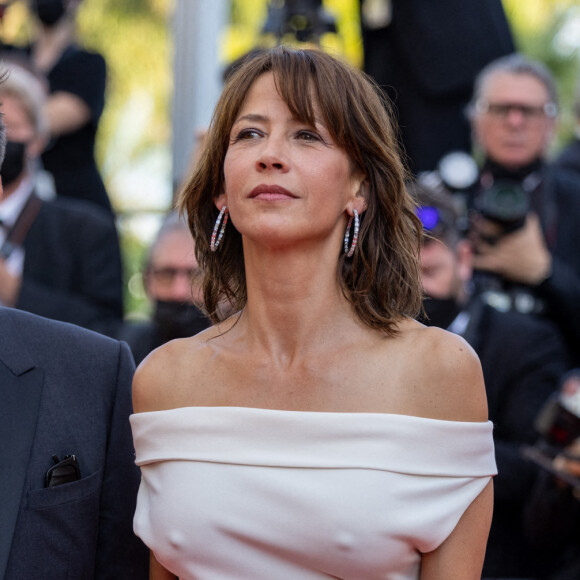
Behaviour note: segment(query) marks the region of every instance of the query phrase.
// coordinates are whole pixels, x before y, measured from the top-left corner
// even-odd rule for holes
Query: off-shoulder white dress
[[[466,509],[496,472],[491,422],[456,422],[389,414],[301,412],[237,407],[192,407],[136,414],[131,417],[137,463],[143,472],[134,522],[135,531],[153,551],[160,562],[183,580],[314,580],[329,578],[355,580],[416,580],[420,574],[420,554],[437,548],[449,535]]]

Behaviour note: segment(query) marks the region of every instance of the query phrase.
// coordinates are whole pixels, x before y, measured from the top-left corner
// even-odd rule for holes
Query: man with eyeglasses
[[[137,365],[151,351],[169,340],[191,336],[210,326],[211,322],[200,309],[202,301],[202,291],[199,283],[198,268],[193,240],[186,221],[175,212],[170,212],[165,218],[149,250],[144,269],[143,278],[144,289],[153,306],[152,320],[146,323],[129,323],[125,325],[119,338],[127,342],[130,346]]]
[[[491,284],[501,289],[510,300],[501,300],[501,308],[547,316],[557,323],[570,348],[571,363],[578,364],[580,357],[580,254],[580,182],[574,174],[546,163],[546,154],[554,135],[558,108],[555,84],[552,75],[545,66],[518,54],[513,54],[495,61],[485,67],[476,78],[472,100],[468,109],[475,142],[483,157],[478,184],[472,200],[474,210],[470,224],[470,234],[475,253],[473,265],[477,273],[475,278],[484,294],[498,298],[499,292],[486,292]],[[492,191],[496,204],[508,206],[517,196],[523,211],[521,219],[508,223],[482,210],[483,200],[488,199]]]

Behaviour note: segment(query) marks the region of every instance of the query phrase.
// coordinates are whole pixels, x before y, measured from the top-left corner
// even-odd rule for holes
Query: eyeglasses
[[[190,280],[193,278],[197,270],[193,268],[174,268],[168,267],[166,268],[150,268],[148,272],[159,284],[166,285],[171,285],[178,276],[183,276]]]
[[[476,103],[475,107],[478,113],[483,114],[488,114],[498,119],[505,120],[513,110],[520,113],[525,120],[536,121],[545,117],[550,118],[556,117],[558,111],[557,106],[554,102],[548,102],[542,105],[535,106],[531,105],[525,105],[513,103],[491,103],[483,99],[479,99]]]

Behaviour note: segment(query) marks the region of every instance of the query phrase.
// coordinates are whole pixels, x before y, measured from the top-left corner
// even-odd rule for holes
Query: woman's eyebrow
[[[266,123],[270,121],[270,119],[268,116],[257,113],[248,113],[238,118],[234,121],[234,125],[240,122],[255,122]],[[319,126],[323,128],[327,128],[323,122],[320,118],[316,117],[314,120],[314,127]],[[302,120],[296,117],[292,116],[286,120],[290,123],[298,124],[303,122]]]
[[[268,117],[264,116],[265,115],[257,114],[250,113],[245,115],[244,115],[236,119],[235,122],[236,123],[243,121],[258,122],[264,122],[268,121]]]

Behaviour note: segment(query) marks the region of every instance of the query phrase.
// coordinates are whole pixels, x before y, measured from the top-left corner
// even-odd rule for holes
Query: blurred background
[[[119,221],[126,281],[126,313],[128,318],[147,317],[149,307],[141,282],[143,256],[157,229],[161,217],[172,205],[174,193],[187,171],[197,132],[207,126],[227,65],[255,46],[297,40],[300,36],[301,21],[296,22],[296,30],[287,38],[275,33],[276,10],[285,6],[281,0],[103,0],[83,0],[79,14],[79,38],[83,45],[105,56],[108,68],[106,107],[99,126],[96,154],[100,169]],[[580,6],[577,0],[504,0],[503,4],[518,50],[547,64],[557,78],[561,102],[561,118],[555,150],[571,138],[575,125],[573,103],[577,81],[580,76]],[[363,66],[359,0],[322,0],[320,13],[324,26],[319,35],[320,44],[326,49],[341,54],[355,66]],[[0,32],[3,43],[26,44],[30,36],[30,24],[25,0],[0,1]],[[388,7],[388,1],[366,1],[379,11]]]

